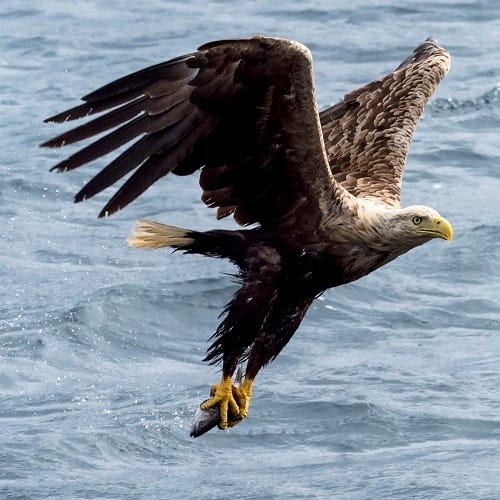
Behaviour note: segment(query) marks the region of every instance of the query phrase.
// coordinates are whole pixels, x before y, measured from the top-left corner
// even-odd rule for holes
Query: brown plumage
[[[310,51],[299,43],[276,38],[256,37],[250,39],[213,42],[200,47],[197,52],[168,61],[121,78],[84,97],[85,103],[45,120],[63,122],[103,112],[100,116],[41,145],[51,148],[77,142],[106,131],[105,135],[53,167],[61,171],[76,168],[102,156],[131,141],[137,140],[102,170],[76,195],[75,202],[91,197],[133,172],[102,210],[100,216],[110,214],[126,206],[165,174],[187,175],[198,171],[203,203],[217,208],[217,218],[233,215],[240,225],[257,224],[252,230],[198,232],[141,220],[129,244],[153,249],[168,246],[188,252],[230,259],[240,268],[242,286],[226,308],[226,316],[218,328],[206,359],[215,362],[222,361],[223,378],[210,400],[201,409],[219,407],[221,429],[235,424],[247,415],[253,381],[261,367],[278,355],[293,335],[314,298],[328,288],[358,279],[407,251],[435,237],[451,240],[451,225],[431,208],[420,206],[400,208],[400,191],[403,169],[414,129],[429,97],[449,69],[449,54],[432,39],[423,43],[394,72],[345,96],[343,101],[319,114],[316,103]],[[245,378],[240,387],[233,386],[230,380],[237,366],[247,360]]]
[[[428,100],[450,68],[450,58],[448,52],[432,40],[427,40],[393,72],[382,78],[346,95],[342,102],[323,111],[320,115],[322,127],[329,164],[336,180],[353,195],[379,200],[389,206],[400,207],[400,190],[403,171],[410,144],[417,124]]]

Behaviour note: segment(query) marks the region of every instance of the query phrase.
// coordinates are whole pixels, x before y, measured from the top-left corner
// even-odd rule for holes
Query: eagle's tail
[[[147,249],[156,249],[166,247],[172,247],[190,253],[195,253],[218,257],[227,258],[238,264],[243,254],[245,239],[242,233],[238,231],[232,231],[218,230],[203,232],[194,231],[147,220],[142,219],[137,221],[137,226],[133,229],[132,236],[127,239],[128,243],[131,247]]]
[[[152,249],[156,249],[170,246],[176,248],[188,247],[194,243],[195,239],[189,236],[190,231],[180,228],[142,219],[137,221],[137,225],[132,232],[132,236],[127,239],[129,246],[139,248]]]

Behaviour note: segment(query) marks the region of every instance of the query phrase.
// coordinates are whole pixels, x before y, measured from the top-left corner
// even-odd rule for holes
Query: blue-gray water
[[[0,6],[0,388],[0,498],[31,499],[322,498],[500,499],[500,304],[499,225],[500,4],[496,1],[317,1],[283,2],[72,0],[13,1]],[[220,374],[201,362],[220,311],[235,289],[228,264],[210,259],[165,252],[148,253],[127,248],[125,240],[136,218],[143,216],[202,230],[217,227],[212,212],[201,204],[196,178],[164,179],[123,212],[99,222],[95,217],[110,193],[75,206],[71,197],[99,166],[59,175],[47,171],[66,152],[39,150],[36,145],[64,128],[41,124],[43,118],[77,103],[78,98],[113,78],[191,50],[209,40],[253,35],[257,33],[296,38],[313,50],[320,107],[336,102],[344,93],[394,68],[421,41],[431,34],[453,53],[452,69],[420,123],[410,155],[404,186],[404,204],[431,204],[453,223],[456,237],[450,245],[438,240],[415,250],[359,282],[328,292],[315,303],[295,337],[276,361],[259,375],[249,418],[238,427],[225,433],[214,430],[196,441],[188,437],[191,417]]]

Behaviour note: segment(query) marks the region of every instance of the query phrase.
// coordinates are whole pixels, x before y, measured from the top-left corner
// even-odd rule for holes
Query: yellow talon
[[[220,420],[218,427],[223,430],[236,425],[244,418],[248,416],[248,409],[251,401],[253,380],[249,379],[245,379],[239,387],[232,384],[232,379],[229,375],[228,377],[223,377],[220,384],[211,386],[211,398],[200,405],[201,410],[205,411],[215,406],[219,407]]]
[[[212,392],[212,397],[207,401],[200,405],[201,410],[205,411],[217,405],[219,406],[220,417],[220,421],[218,425],[220,429],[227,429],[229,425],[228,416],[231,415],[231,424],[236,416],[238,419],[240,411],[239,407],[233,395],[233,390],[232,377],[228,376],[229,377],[223,377],[220,384],[212,387],[211,394]]]

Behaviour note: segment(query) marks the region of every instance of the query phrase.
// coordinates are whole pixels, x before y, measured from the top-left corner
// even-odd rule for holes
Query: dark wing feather
[[[233,214],[240,224],[256,223],[265,224],[279,219],[307,203],[309,216],[339,204],[344,191],[332,177],[325,154],[314,94],[310,52],[302,45],[286,40],[256,37],[252,39],[214,42],[203,46],[197,52],[139,71],[109,84],[84,97],[86,103],[54,116],[47,121],[61,122],[104,111],[106,113],[43,144],[50,148],[80,141],[101,133],[106,134],[55,166],[59,170],[70,170],[98,158],[133,140],[137,140],[93,178],[76,196],[75,202],[93,196],[133,171],[130,177],[101,211],[100,216],[113,213],[134,200],[151,185],[169,172],[185,176],[201,169],[200,184],[203,190],[202,198],[209,206],[218,207],[218,217]]]
[[[391,206],[399,207],[402,176],[405,163],[416,125],[428,100],[450,68],[450,58],[448,52],[430,39],[414,50],[413,54],[400,65],[395,71],[382,78],[346,95],[341,103],[323,111],[320,115],[326,149],[332,173],[337,181],[355,196],[374,199]]]
[[[189,117],[195,119],[189,121],[189,129],[185,132],[186,127],[181,130],[175,130],[178,135],[174,136],[177,140],[174,146],[168,147],[162,152],[151,154],[148,158],[133,174],[115,194],[102,210],[99,215],[101,217],[115,212],[126,206],[140,195],[150,186],[159,179],[175,169],[183,159],[190,154],[194,147],[199,135],[203,135],[205,130],[212,130],[216,123],[215,117],[206,117],[202,120],[195,115]],[[164,135],[161,139],[170,139],[169,135]]]
[[[137,141],[129,148],[121,154],[101,171],[86,184],[75,197],[75,201],[81,201],[94,195],[113,184],[134,169],[143,162],[145,158],[150,158],[158,155],[166,151],[171,151],[174,146],[184,139],[191,129],[200,119],[199,115],[192,113],[175,123],[170,132],[165,134],[166,130],[161,130],[143,137]],[[209,126],[213,122],[206,120],[204,125]]]

